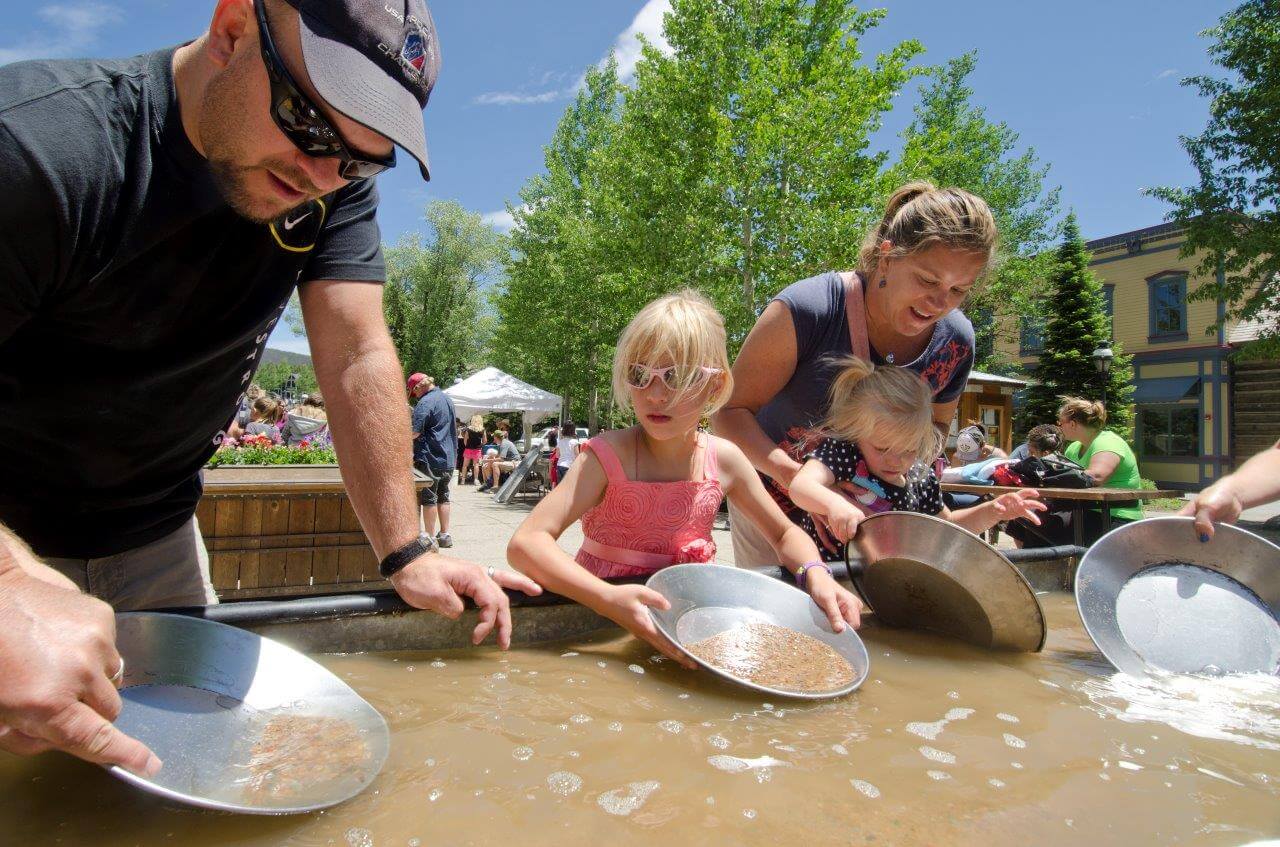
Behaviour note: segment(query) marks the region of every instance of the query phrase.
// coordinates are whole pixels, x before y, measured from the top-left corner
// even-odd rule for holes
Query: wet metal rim
[[[850,573],[856,587],[875,612],[876,619],[890,626],[929,630],[989,649],[1039,652],[1047,638],[1047,623],[1034,590],[1018,569],[994,547],[966,529],[935,516],[895,511],[875,514],[862,521],[849,548]]]
[[[748,570],[713,564],[684,564],[664,568],[651,576],[646,585],[666,597],[672,607],[666,611],[650,608],[650,613],[658,629],[686,655],[717,676],[754,690],[782,697],[818,700],[843,696],[857,689],[869,673],[869,658],[864,644],[851,627],[838,634],[832,631],[826,616],[805,592],[771,577]],[[854,671],[854,680],[842,688],[821,692],[796,691],[760,685],[706,663],[688,651],[686,645],[714,636],[736,625],[751,622],[769,623],[796,631],[828,644],[848,662]]]
[[[1280,673],[1280,547],[1233,525],[1218,525],[1210,541],[1199,543],[1192,518],[1172,516],[1146,519],[1118,527],[1097,541],[1082,559],[1075,580],[1075,598],[1084,627],[1102,654],[1120,671],[1135,676],[1181,673],[1223,674],[1236,673]]]
[[[124,781],[167,800],[207,809],[248,814],[279,815],[309,812],[336,805],[363,791],[383,768],[390,744],[386,719],[331,671],[294,649],[236,627],[182,615],[136,612],[117,614],[117,646],[127,665],[120,691],[124,706],[114,725],[148,745],[165,763],[159,774],[149,780],[114,766],[109,772]],[[283,790],[254,791],[254,775],[248,766],[252,748],[270,722],[280,718],[318,719],[305,728],[338,727],[340,739],[354,738],[357,746],[346,744],[336,754],[350,754],[334,775],[304,785],[295,779]],[[291,736],[288,757],[324,749],[323,739],[298,732]],[[291,775],[326,772],[325,761],[307,762],[305,769],[293,768]]]

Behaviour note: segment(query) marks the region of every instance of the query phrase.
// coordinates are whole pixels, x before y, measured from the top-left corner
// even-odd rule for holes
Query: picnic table
[[[1050,499],[1070,501],[1073,514],[1072,523],[1074,544],[1083,548],[1083,534],[1084,512],[1087,508],[1102,504],[1113,505],[1117,503],[1166,498],[1182,498],[1183,492],[1175,490],[1147,489],[1133,489],[1100,487],[1077,489],[1025,486],[1006,486],[943,482],[940,487],[944,492],[980,495],[984,497],[993,497],[1030,488],[1036,490],[1045,501]],[[1104,534],[1113,528],[1110,507],[1101,509],[1102,524]]]

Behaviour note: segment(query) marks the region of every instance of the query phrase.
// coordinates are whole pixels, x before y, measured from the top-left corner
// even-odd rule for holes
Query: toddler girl
[[[860,521],[870,514],[892,510],[937,515],[978,534],[1001,520],[1022,517],[1039,524],[1035,512],[1046,510],[1033,490],[1014,491],[973,507],[951,511],[943,503],[937,473],[929,464],[942,453],[943,439],[932,420],[932,396],[928,385],[915,374],[903,368],[872,365],[855,357],[848,357],[832,386],[829,412],[818,433],[819,442],[789,487],[792,500],[808,512],[802,524],[810,536],[819,541],[815,519],[823,522],[837,543],[835,551],[822,549],[827,561],[843,561],[845,544],[853,537]]]
[[[584,443],[562,482],[538,504],[514,535],[507,550],[511,564],[550,590],[565,595],[609,618],[685,666],[695,666],[668,642],[653,624],[648,608],[669,609],[666,598],[642,585],[607,583],[603,577],[644,576],[672,564],[712,562],[717,551],[710,531],[722,497],[727,495],[770,541],[782,563],[819,606],[836,632],[859,624],[860,601],[836,582],[811,539],[782,513],[739,448],[725,440],[698,431],[699,421],[725,403],[732,389],[722,318],[706,299],[695,292],[685,291],[650,302],[630,323],[619,339],[612,368],[615,401],[635,414],[639,424],[628,429],[606,432]],[[580,517],[585,538],[575,560],[560,549],[555,540]]]

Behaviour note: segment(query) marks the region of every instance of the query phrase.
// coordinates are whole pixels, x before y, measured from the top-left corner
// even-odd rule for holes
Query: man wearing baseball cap
[[[423,373],[414,373],[407,378],[408,397],[414,404],[411,419],[414,467],[434,481],[419,491],[419,500],[423,513],[423,525],[427,535],[434,535],[437,544],[443,548],[452,547],[453,542],[448,530],[451,509],[449,487],[457,462],[456,412],[452,400],[437,387],[433,378]],[[439,533],[435,533],[438,521]]]
[[[0,680],[0,748],[25,755],[52,747],[147,774],[162,766],[145,746],[113,729],[124,666],[114,645],[113,610],[211,603],[207,557],[193,513],[201,494],[200,470],[226,435],[276,322],[297,287],[347,492],[386,574],[406,602],[456,618],[469,595],[481,609],[476,642],[495,629],[503,647],[510,641],[510,611],[502,586],[537,593],[528,579],[440,555],[419,533],[400,366],[381,314],[383,265],[374,176],[397,163],[397,146],[429,177],[422,112],[440,69],[440,49],[431,15],[422,0],[209,0],[214,9],[208,31],[188,44],[122,60],[33,61],[0,67],[0,168],[6,189],[0,207]]]

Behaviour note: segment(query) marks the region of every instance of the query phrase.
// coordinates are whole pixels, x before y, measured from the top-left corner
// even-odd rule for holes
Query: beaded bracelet
[[[806,585],[807,580],[806,575],[810,569],[817,568],[824,570],[830,575],[834,577],[834,573],[826,563],[819,561],[813,561],[802,564],[795,572],[797,586],[803,590],[807,590]]]

